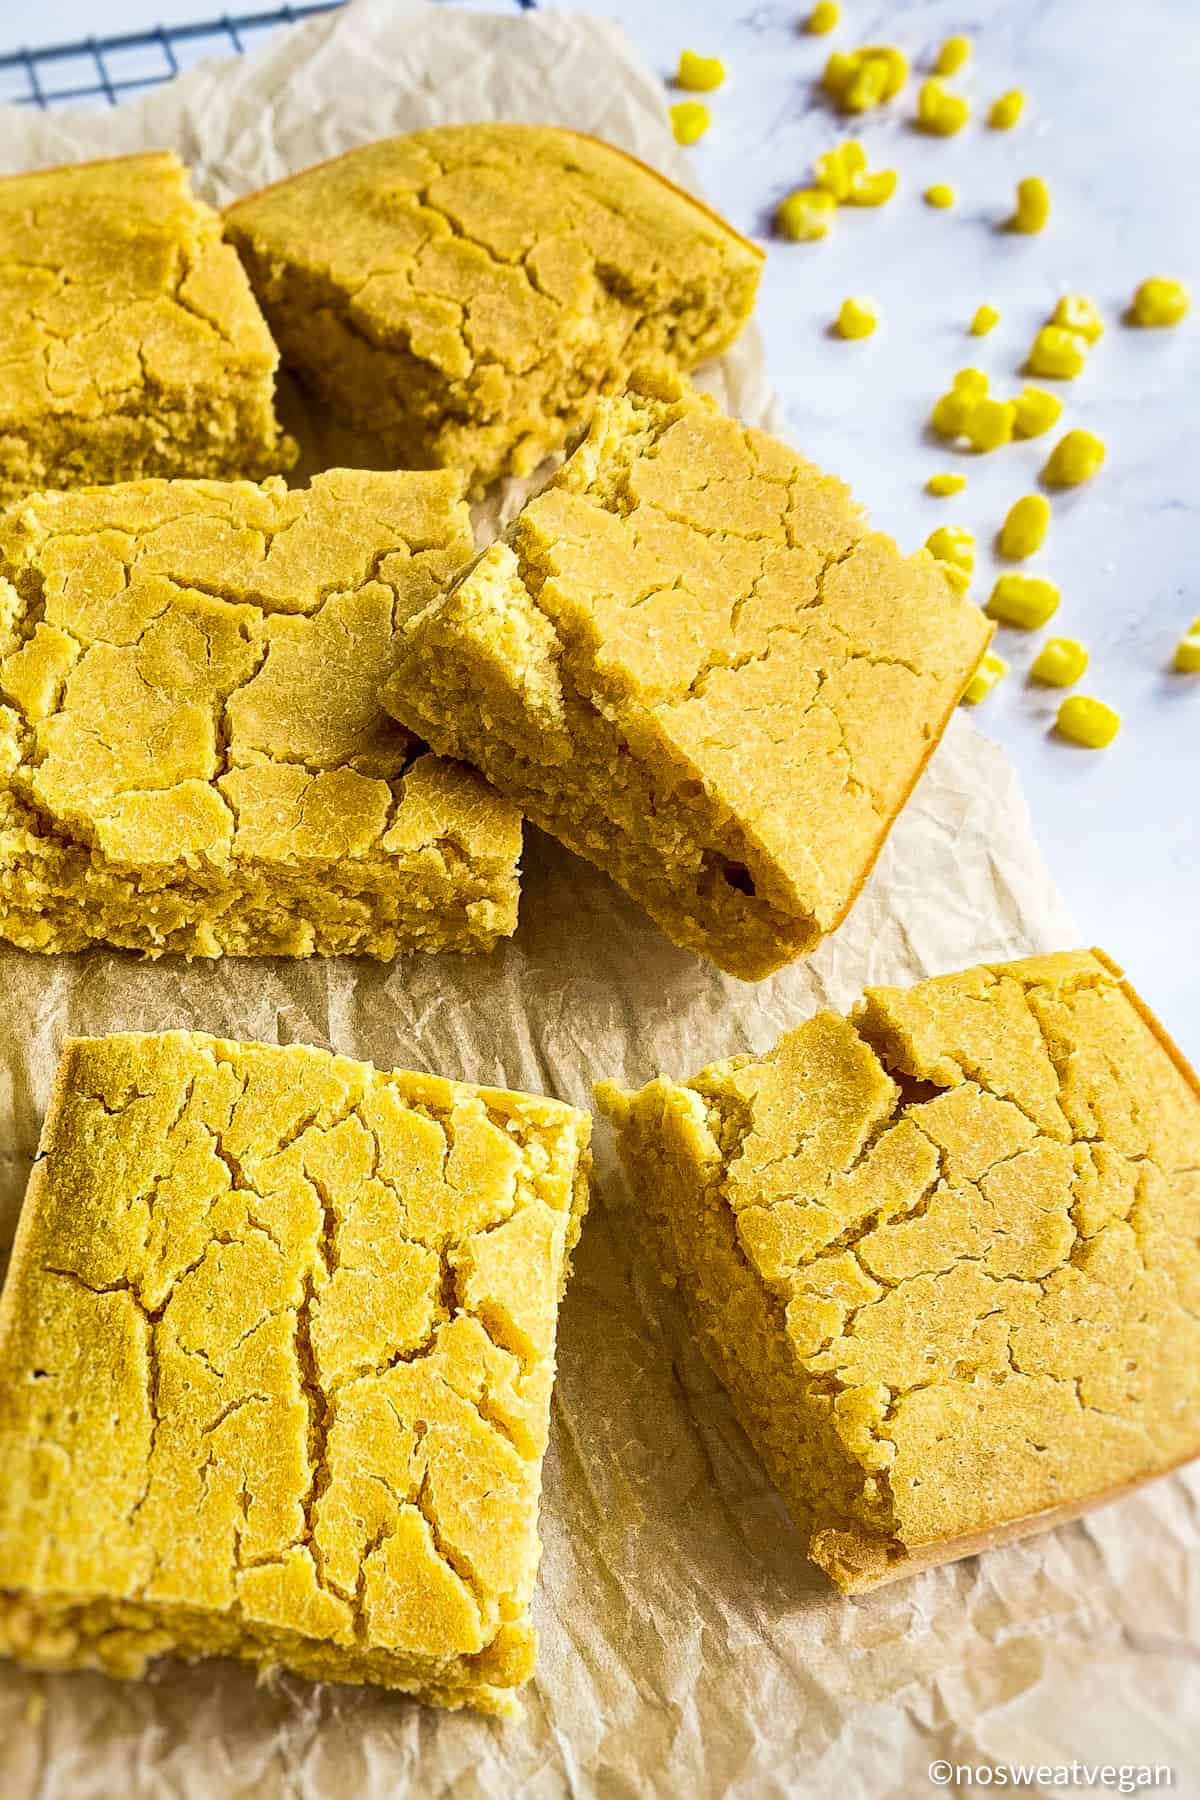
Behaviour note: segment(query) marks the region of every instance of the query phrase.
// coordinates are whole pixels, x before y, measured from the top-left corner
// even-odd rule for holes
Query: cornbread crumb
[[[589,1118],[561,1102],[373,1067],[298,1044],[280,1048],[180,1032],[69,1041],[64,1050],[0,1308],[0,1652],[37,1668],[92,1668],[136,1678],[154,1657],[227,1655],[321,1679],[380,1683],[440,1705],[514,1714],[513,1692],[532,1674],[536,1641],[528,1610],[538,1562],[537,1506],[553,1376],[557,1308],[587,1196]]]
[[[1200,1251],[1194,1226],[1200,1195],[1200,1100],[1195,1079],[1113,965],[1099,953],[1072,952],[970,970],[903,988],[872,988],[849,1020],[824,1012],[787,1034],[766,1058],[734,1057],[682,1083],[661,1077],[632,1095],[603,1085],[596,1098],[615,1125],[634,1193],[703,1350],[808,1541],[809,1554],[843,1591],[856,1591],[1045,1527],[1183,1462],[1200,1451]]]

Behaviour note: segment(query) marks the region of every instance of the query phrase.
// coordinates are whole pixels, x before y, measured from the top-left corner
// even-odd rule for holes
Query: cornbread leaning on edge
[[[303,491],[268,483],[154,482],[37,495],[0,513],[0,934],[29,951],[73,951],[97,941],[154,955],[365,953],[385,960],[407,950],[487,950],[516,927],[520,817],[474,771],[422,753],[378,704],[377,682],[391,665],[402,619],[438,592],[473,549],[468,516],[454,475],[328,470]]]
[[[768,1056],[716,1063],[685,1084],[662,1078],[631,1095],[606,1086],[597,1097],[615,1123],[635,1196],[656,1230],[665,1272],[677,1285],[702,1348],[809,1541],[809,1554],[844,1591],[856,1591],[1042,1529],[1200,1454],[1200,1084],[1112,963],[1099,952],[1074,952],[970,970],[903,988],[871,988],[849,1020],[824,1012],[786,1035]]]
[[[759,279],[762,253],[718,216],[645,165],[605,142],[561,128],[501,123],[442,127],[362,146],[233,204],[225,219],[287,362],[335,414],[378,437],[390,458],[405,467],[450,466],[464,470],[476,491],[503,473],[525,474],[587,419],[600,391],[621,384],[638,358],[656,357],[688,370],[728,347],[748,319]]]
[[[698,951],[734,974],[754,980],[813,948],[846,914],[990,639],[992,628],[925,551],[904,559],[890,539],[870,532],[846,488],[776,440],[729,419],[672,374],[640,375],[625,395],[601,401],[588,432],[559,473],[457,584],[407,621],[382,702],[437,749],[474,763],[537,824],[611,874],[679,945]]]
[[[0,1306],[0,1651],[38,1668],[92,1667],[135,1678],[156,1655],[226,1655],[319,1678],[385,1684],[440,1705],[514,1713],[513,1691],[532,1673],[536,1638],[527,1612],[538,1560],[537,1509],[553,1379],[557,1308],[587,1198],[589,1118],[558,1101],[370,1067],[302,1045],[279,1048],[173,1033],[70,1041],[64,1051]]]
[[[221,241],[221,216],[191,196],[187,171],[173,154],[163,152],[68,166],[0,179],[0,498],[45,487],[121,481],[146,476],[264,476],[290,466],[296,447],[282,434],[274,413],[274,376],[279,357],[234,249]]]

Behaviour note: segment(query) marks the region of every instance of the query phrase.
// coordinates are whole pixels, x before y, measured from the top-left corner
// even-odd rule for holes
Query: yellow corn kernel
[[[849,197],[853,181],[867,170],[867,155],[860,141],[856,139],[847,139],[813,160],[815,186],[831,194],[838,203],[845,202]]]
[[[938,209],[949,209],[955,204],[957,196],[953,187],[943,183],[932,184],[924,191],[924,198],[927,204]]]
[[[879,309],[874,301],[864,296],[849,296],[842,302],[834,329],[837,335],[845,339],[858,339],[867,337],[874,333],[879,321]]]
[[[965,687],[962,697],[965,702],[974,705],[985,699],[1009,670],[1008,661],[991,651],[985,653],[972,677]]]
[[[711,115],[707,106],[701,102],[689,101],[674,104],[670,109],[672,129],[676,142],[685,146],[694,143],[708,130],[711,123]]]
[[[1060,594],[1056,585],[1047,578],[1006,573],[997,578],[985,609],[988,615],[999,622],[1024,629],[1039,629],[1052,617],[1060,602]]]
[[[1187,673],[1200,673],[1200,617],[1196,617],[1188,631],[1179,641],[1175,649],[1174,665],[1177,671]]]
[[[845,112],[863,112],[891,98],[901,90],[907,78],[908,64],[902,53],[892,46],[867,46],[852,52],[834,52],[828,60],[821,83]]]
[[[1081,746],[1094,749],[1106,747],[1117,735],[1121,723],[1120,714],[1100,700],[1085,695],[1071,695],[1064,699],[1059,708],[1055,727],[1061,735]]]
[[[957,73],[968,61],[972,53],[972,42],[966,35],[956,34],[945,40],[940,49],[935,64],[935,73],[940,76],[948,76]]]
[[[1010,130],[1019,122],[1024,110],[1026,101],[1025,94],[1020,90],[1009,90],[994,101],[989,110],[987,121],[990,128],[997,130]]]
[[[931,416],[932,427],[943,437],[954,439],[966,432],[967,422],[976,401],[986,396],[988,389],[988,376],[983,372],[970,367],[957,372],[953,379],[951,389],[936,401]]]
[[[1051,638],[1043,645],[1033,663],[1030,672],[1033,679],[1047,685],[1066,688],[1079,680],[1088,667],[1089,654],[1083,643],[1067,638]]]
[[[1144,327],[1167,327],[1177,325],[1190,310],[1190,291],[1184,282],[1170,278],[1154,277],[1143,281],[1135,291],[1127,317],[1129,322]]]
[[[1016,501],[1010,509],[998,536],[998,547],[1001,555],[1012,560],[1023,560],[1034,554],[1044,543],[1050,520],[1050,507],[1043,495],[1031,494]]]
[[[1050,487],[1067,487],[1079,485],[1091,479],[1104,462],[1106,451],[1104,441],[1090,431],[1074,429],[1064,435],[1054,447],[1041,473],[1041,480]]]
[[[881,104],[885,97],[888,80],[887,64],[878,58],[867,58],[859,64],[846,89],[841,102],[844,110],[853,113],[865,112]]]
[[[676,77],[677,86],[691,91],[704,92],[716,90],[723,84],[726,74],[724,63],[718,57],[705,57],[688,48],[681,52]]]
[[[1089,344],[1093,344],[1102,336],[1105,326],[1098,309],[1091,298],[1082,294],[1068,294],[1060,297],[1049,322],[1052,326],[1059,326],[1084,338]]]
[[[967,478],[962,474],[951,472],[939,472],[930,476],[925,485],[928,493],[936,497],[949,497],[963,490],[967,484]]]
[[[1086,361],[1086,341],[1076,333],[1048,323],[1036,335],[1027,358],[1026,368],[1029,373],[1063,379],[1074,379],[1082,371]]]
[[[1012,441],[1016,410],[1014,402],[984,396],[973,401],[968,410],[963,432],[974,449],[980,452],[988,452]]]
[[[1051,203],[1048,185],[1043,178],[1034,176],[1023,179],[1017,183],[1015,212],[1008,222],[1009,230],[1027,234],[1040,233],[1048,223]]]
[[[808,33],[815,35],[826,35],[834,29],[840,20],[840,10],[834,0],[817,0],[805,23],[805,28]]]
[[[831,194],[821,189],[799,189],[786,197],[778,206],[775,217],[776,227],[780,234],[794,241],[813,241],[825,237],[836,209],[836,202]]]
[[[955,134],[967,124],[970,116],[969,104],[963,96],[950,93],[935,76],[924,81],[919,91],[916,120],[918,127],[925,132],[946,136]]]
[[[867,172],[854,178],[847,199],[849,205],[869,207],[886,204],[894,195],[898,180],[897,171],[890,169]]]
[[[926,540],[926,548],[940,562],[948,564],[969,576],[974,567],[975,555],[975,540],[971,532],[964,527],[954,526],[943,526],[934,530]]]
[[[973,317],[970,328],[971,335],[984,336],[993,329],[999,321],[1001,316],[998,310],[989,304],[984,303],[978,307]]]
[[[1015,435],[1021,438],[1033,438],[1044,434],[1056,424],[1063,410],[1062,400],[1058,396],[1043,389],[1026,385],[1015,400],[1016,416],[1014,423]]]

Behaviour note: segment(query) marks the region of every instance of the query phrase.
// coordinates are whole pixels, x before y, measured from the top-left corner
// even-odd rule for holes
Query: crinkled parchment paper
[[[562,1315],[559,1375],[543,1508],[539,1670],[520,1725],[436,1713],[374,1690],[320,1689],[286,1677],[261,1686],[235,1665],[161,1666],[145,1684],[0,1672],[0,1795],[314,1798],[343,1800],[437,1795],[920,1795],[930,1761],[1174,1763],[1178,1793],[1195,1777],[1200,1718],[1200,1477],[1185,1472],[1051,1534],[853,1601],[831,1598],[664,1293],[643,1264],[605,1130],[600,1131],[598,1192]],[[1000,753],[957,718],[846,926],[810,962],[750,988],[673,949],[598,873],[530,833],[519,934],[490,958],[415,958],[386,969],[350,960],[152,965],[105,953],[51,960],[0,951],[0,1243],[9,1241],[63,1035],[187,1026],[240,1037],[316,1043],[377,1062],[551,1092],[585,1105],[596,1076],[635,1082],[770,1042],[820,1004],[846,1005],[862,986],[1073,943],[1076,935],[1035,848],[1013,775]],[[217,202],[374,136],[435,123],[495,117],[560,122],[601,134],[688,180],[666,125],[662,91],[611,27],[576,16],[497,17],[381,0],[364,1],[294,32],[259,57],[208,65],[135,104],[110,113],[0,113],[0,165],[12,169],[148,147],[175,146]],[[752,333],[709,381],[731,407],[757,423],[771,414],[760,349]]]

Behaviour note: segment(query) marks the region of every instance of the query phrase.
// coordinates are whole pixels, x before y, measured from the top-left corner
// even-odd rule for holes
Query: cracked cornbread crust
[[[330,470],[295,492],[282,483],[153,482],[35,495],[0,514],[0,934],[29,951],[74,951],[96,941],[155,955],[364,953],[384,960],[411,949],[487,950],[516,927],[520,817],[471,770],[419,752],[377,702],[377,685],[392,663],[402,620],[438,592],[472,551],[469,517],[454,475]]]
[[[673,375],[641,372],[626,395],[601,401],[589,431],[557,476],[455,587],[409,620],[383,703],[436,748],[476,764],[541,827],[615,877],[674,941],[746,979],[758,979],[812,948],[845,917],[987,644],[993,629],[925,551],[905,560],[890,539],[869,532],[846,488],[773,439],[728,418]]]
[[[750,316],[763,254],[718,216],[637,160],[598,139],[565,130],[516,123],[443,127],[363,146],[233,204],[225,219],[287,362],[336,414],[379,438],[393,460],[407,467],[450,466],[464,470],[475,493],[502,474],[527,474],[589,417],[598,393],[621,384],[636,362],[652,356],[688,370],[728,347]]]
[[[843,1591],[857,1591],[1043,1528],[1200,1454],[1200,1082],[1104,954],[1077,952],[975,969],[904,988],[870,988],[850,1020],[825,1012],[785,1036],[768,1056],[717,1063],[684,1085],[660,1078],[633,1095],[605,1086],[597,1097],[620,1131],[622,1157],[705,1354],[809,1541],[809,1554]]]
[[[152,153],[0,178],[0,500],[35,489],[173,475],[261,477],[288,467],[296,452],[274,417],[274,380],[278,354],[233,247],[221,241],[221,216],[191,196],[186,168],[171,153]]]
[[[537,1508],[553,1378],[557,1309],[587,1199],[589,1117],[558,1101],[366,1066],[307,1046],[274,1047],[171,1032],[68,1041],[63,1054],[0,1306],[0,1652],[39,1668],[93,1667],[135,1678],[156,1655],[229,1655],[317,1678],[380,1683],[441,1705],[513,1713],[512,1691],[532,1673],[536,1638],[527,1612],[539,1554]]]

